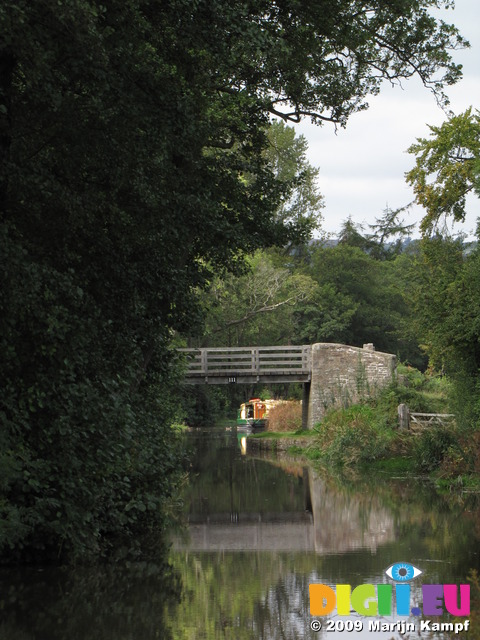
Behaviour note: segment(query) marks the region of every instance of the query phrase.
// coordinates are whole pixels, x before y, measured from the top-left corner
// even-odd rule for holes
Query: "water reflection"
[[[167,640],[174,638],[166,610],[179,601],[181,589],[178,574],[162,565],[151,563],[141,563],[125,567],[107,566],[61,570],[57,568],[8,570],[0,571],[0,639],[5,640],[115,640],[147,639],[160,638]]]
[[[310,582],[359,585],[387,582],[384,570],[397,560],[409,561],[424,571],[412,587],[412,604],[419,604],[421,583],[463,583],[470,568],[479,568],[479,505],[445,500],[424,483],[370,478],[348,482],[325,478],[304,467],[242,456],[234,434],[194,434],[188,445],[192,454],[192,482],[185,500],[188,535],[176,538],[171,557],[174,570],[167,570],[163,562],[116,567],[76,568],[64,571],[49,569],[0,570],[0,640],[150,640],[259,640],[333,638],[339,633],[322,631],[317,634],[310,629],[308,586]],[[373,637],[365,624],[364,632],[354,632],[355,638]],[[393,638],[399,634],[375,632],[374,638]]]
[[[193,481],[188,501],[189,540],[176,540],[175,548],[202,551],[314,551],[318,553],[335,553],[364,548],[374,551],[378,546],[394,539],[394,517],[392,511],[383,504],[377,496],[342,492],[327,484],[321,477],[305,467],[294,467],[287,473],[265,460],[239,457],[235,442],[227,439],[216,443],[217,455],[205,465],[200,464],[199,474]]]
[[[286,471],[264,460],[241,457],[240,451],[220,438],[216,443],[217,456],[209,448],[205,463],[198,462],[198,472],[187,500],[189,515],[189,538],[176,542],[173,559],[181,575],[187,599],[180,604],[176,619],[183,621],[175,630],[175,639],[198,638],[234,638],[257,639],[333,637],[341,632],[325,632],[313,632],[310,627],[308,586],[311,581],[329,584],[375,584],[388,582],[384,570],[394,562],[403,559],[421,567],[424,572],[418,582],[412,585],[412,606],[421,604],[421,583],[464,582],[469,568],[479,565],[478,540],[473,521],[465,516],[463,505],[448,504],[427,485],[403,480],[388,482],[383,478],[345,483],[329,480],[307,469],[290,465]],[[366,619],[355,615],[353,619],[365,623],[363,632],[354,632],[357,638],[372,637]],[[401,637],[396,631],[375,632],[375,637]]]
[[[231,493],[229,510],[222,512],[218,501],[206,498],[202,493],[199,504],[194,502],[189,517],[188,540],[175,540],[175,548],[196,551],[237,551],[241,550],[260,551],[313,551],[324,554],[345,552],[364,547],[373,552],[380,546],[395,539],[394,517],[392,511],[384,507],[378,498],[359,494],[348,495],[327,487],[324,480],[305,467],[296,471],[301,484],[296,487],[299,499],[303,495],[303,504],[298,504],[297,510],[275,508],[275,497],[265,497],[265,506],[243,504],[241,511],[234,498],[239,497]],[[255,465],[256,476],[262,478],[264,473],[273,468],[264,461],[249,461]],[[228,493],[231,485],[224,486],[219,482],[215,490]],[[284,488],[282,481],[274,484],[281,492]],[[212,501],[216,509],[210,508]],[[287,489],[292,490],[292,483]]]

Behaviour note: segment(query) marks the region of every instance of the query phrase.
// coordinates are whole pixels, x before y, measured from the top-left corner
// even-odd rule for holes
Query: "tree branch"
[[[214,330],[214,333],[217,333],[231,327],[241,324],[262,313],[265,313],[273,311],[278,308],[292,302],[297,302],[302,301],[307,298],[306,294],[301,294],[299,295],[291,296],[290,298],[274,304],[268,305],[246,314],[241,318],[227,322],[225,325]]]

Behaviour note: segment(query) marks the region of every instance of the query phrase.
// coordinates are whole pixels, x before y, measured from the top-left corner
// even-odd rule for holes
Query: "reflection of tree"
[[[232,513],[272,511],[304,512],[304,496],[298,485],[298,479],[287,474],[265,461],[242,458],[237,444],[229,446],[228,437],[224,437],[199,439],[198,444],[202,449],[194,469],[200,475],[192,479],[191,486],[185,499],[191,514],[206,513]]]
[[[281,640],[285,639],[292,640],[298,640],[315,636],[310,630],[310,620],[308,594],[308,575],[288,574],[283,580],[270,588],[264,600],[258,605],[256,613],[257,637],[261,640]]]
[[[312,568],[312,556],[301,554],[247,553],[222,554],[174,554],[174,565],[181,574],[184,587],[184,596],[178,610],[172,613],[172,626],[175,640],[191,640],[200,638],[238,640],[265,640],[309,638],[305,633],[305,625],[309,620],[308,605],[308,577]],[[317,566],[321,565],[321,560],[317,559]]]
[[[179,600],[180,590],[178,575],[167,567],[155,564],[139,563],[131,567],[107,566],[64,570],[56,568],[46,569],[40,572],[36,569],[25,570],[21,573],[3,570],[0,582],[1,601],[0,638],[7,640],[36,640],[40,638],[51,640],[125,640],[161,637],[165,640],[171,640],[173,636],[165,617],[166,608]]]
[[[336,558],[326,558],[323,567],[324,575],[330,575],[333,581],[347,581],[350,574],[372,575],[389,565],[389,558],[414,559],[412,553],[416,558],[436,560],[425,568],[428,572],[428,582],[454,582],[460,578],[463,582],[472,564],[472,553],[480,538],[471,517],[480,507],[478,496],[454,495],[440,495],[427,480],[400,478],[392,479],[382,473],[376,476],[356,475],[352,477],[331,477],[325,480],[328,491],[354,497],[362,503],[366,512],[372,500],[388,509],[394,517],[396,539],[378,548],[375,557],[361,552],[349,554],[349,562],[341,576]]]
[[[472,550],[475,546],[474,524],[463,517],[463,505],[447,501],[436,493],[432,486],[405,479],[393,481],[382,475],[375,478],[371,476],[346,479],[324,477],[310,484],[313,512],[321,511],[320,522],[325,528],[337,526],[330,553],[277,553],[264,551],[175,553],[172,557],[183,582],[183,597],[179,606],[171,610],[167,621],[173,632],[173,640],[295,640],[328,637],[310,631],[308,584],[312,582],[358,584],[384,582],[386,568],[395,560],[414,561],[421,558],[419,565],[424,574],[419,582],[443,583],[464,580],[471,565]],[[304,509],[305,499],[302,486],[309,474],[299,478],[297,467],[291,476],[267,461],[227,455],[225,438],[218,438],[214,446],[203,443],[205,458],[200,462],[202,473],[193,484],[189,498],[191,507],[197,508],[203,496],[214,512],[248,509],[261,511],[262,507],[276,505],[277,512]],[[386,530],[383,521],[389,524],[388,535],[377,538],[374,554],[367,543],[371,532]],[[359,544],[341,551],[339,545],[348,542],[349,528],[353,520],[352,535],[359,539]],[[230,527],[238,532],[242,528],[235,524]]]

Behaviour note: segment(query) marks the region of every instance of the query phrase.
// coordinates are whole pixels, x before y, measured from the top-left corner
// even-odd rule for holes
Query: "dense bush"
[[[384,456],[393,437],[393,432],[388,429],[382,429],[377,423],[374,409],[370,406],[354,405],[346,409],[340,409],[329,413],[319,427],[319,435],[316,445],[321,451],[323,459],[330,464],[342,466],[356,465],[369,462]]]
[[[267,430],[275,432],[296,431],[302,428],[302,404],[298,401],[287,401],[277,405],[271,409],[268,415]]]
[[[458,434],[455,434],[450,427],[436,427],[432,426],[423,430],[421,434],[417,436],[414,442],[413,452],[416,464],[420,471],[425,472],[429,472],[438,468],[446,457],[448,452],[453,448],[458,446]]]
[[[229,389],[221,386],[205,385],[182,385],[177,396],[181,421],[187,425],[194,427],[212,427],[219,421],[229,415],[232,419],[236,414],[236,408],[230,408]],[[237,400],[236,405],[240,404],[240,400]]]
[[[170,399],[175,382],[172,337],[197,325],[200,316],[197,295],[215,270],[235,269],[244,254],[260,246],[286,242],[310,230],[275,218],[276,207],[291,185],[279,184],[263,157],[265,116],[261,108],[241,107],[235,126],[225,114],[216,83],[231,82],[232,71],[211,40],[223,48],[224,34],[208,28],[208,40],[202,37],[202,9],[193,21],[189,7],[169,1],[159,10],[153,3],[73,2],[62,3],[0,3],[0,33],[7,35],[0,47],[0,428],[0,557],[36,560],[108,555],[115,548],[140,547],[139,535],[151,529],[163,530],[165,501],[174,490],[178,456],[170,423],[176,416]],[[211,148],[232,138],[232,152]],[[248,183],[239,179],[239,173],[257,176]]]
[[[344,125],[351,114],[366,107],[367,96],[378,91],[383,79],[407,79],[415,69],[437,92],[461,76],[449,53],[463,42],[455,28],[427,17],[425,4],[407,0],[408,21],[398,21],[398,8],[385,2],[369,16],[366,30],[363,12],[338,11],[326,16],[322,4],[314,11],[295,1],[266,11],[265,3],[110,1],[73,0],[66,2],[0,2],[0,326],[0,555],[36,559],[105,555],[115,548],[139,546],[138,532],[162,527],[165,501],[173,490],[177,456],[169,421],[177,416],[169,400],[172,388],[172,338],[201,324],[198,294],[219,273],[241,271],[245,255],[264,247],[306,243],[316,222],[287,207],[293,188],[305,184],[305,174],[281,180],[267,155],[267,126],[273,114],[297,122],[303,115]],[[331,51],[347,52],[347,66],[332,64]]]

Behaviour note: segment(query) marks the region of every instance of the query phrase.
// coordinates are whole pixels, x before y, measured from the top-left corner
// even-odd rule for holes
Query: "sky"
[[[370,107],[367,111],[352,115],[345,129],[334,130],[333,125],[315,126],[307,120],[296,126],[297,133],[305,136],[309,146],[307,155],[309,163],[319,169],[318,186],[324,197],[322,230],[335,236],[349,215],[355,223],[364,226],[366,232],[371,232],[368,226],[380,218],[386,208],[395,209],[406,206],[414,200],[413,190],[405,181],[405,173],[415,165],[415,157],[405,150],[419,138],[428,138],[430,133],[428,125],[440,125],[448,118],[438,106],[432,93],[417,80],[413,79],[393,88],[388,84],[384,84],[381,93],[368,99]],[[463,79],[445,91],[450,99],[450,109],[456,114],[462,113],[470,106],[480,109],[480,0],[456,0],[455,9],[435,11],[445,22],[455,24],[463,37],[470,41],[470,49],[453,52],[454,61],[463,65]],[[453,233],[464,233],[471,238],[476,228],[476,221],[480,216],[480,200],[474,196],[467,198],[467,214],[465,222],[451,225]],[[418,225],[425,211],[416,204],[402,216],[406,224],[418,223],[413,236],[419,236]]]

